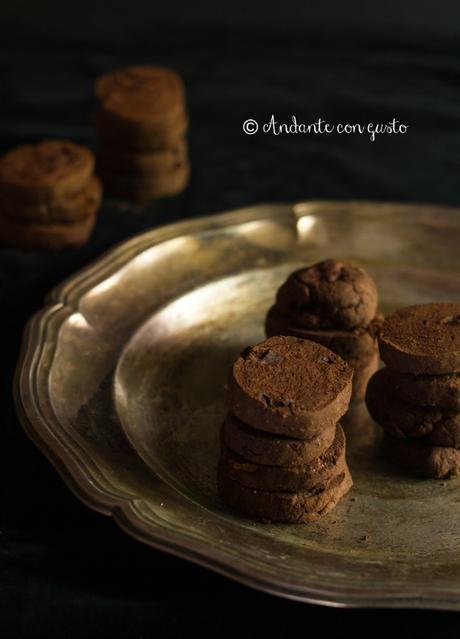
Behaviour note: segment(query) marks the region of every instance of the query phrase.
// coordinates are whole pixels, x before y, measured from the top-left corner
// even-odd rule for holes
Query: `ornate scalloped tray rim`
[[[427,593],[413,592],[407,589],[390,591],[373,594],[348,588],[344,590],[299,587],[295,584],[249,568],[246,563],[233,557],[229,566],[227,553],[214,548],[210,551],[207,544],[199,540],[188,540],[184,546],[181,536],[169,530],[166,540],[160,525],[147,524],[137,509],[137,500],[131,495],[118,493],[87,475],[84,470],[92,463],[84,457],[84,453],[68,446],[64,440],[59,438],[41,409],[36,384],[32,390],[27,380],[32,371],[36,372],[41,361],[48,331],[53,322],[57,327],[74,311],[77,297],[114,272],[143,250],[184,233],[190,234],[204,229],[221,228],[257,219],[260,212],[271,209],[291,213],[294,219],[303,213],[303,207],[340,205],[345,206],[416,208],[428,210],[434,208],[458,214],[458,208],[425,204],[421,205],[386,202],[313,200],[294,204],[263,204],[179,222],[156,228],[124,241],[108,251],[92,263],[58,285],[47,296],[45,306],[30,318],[25,328],[14,380],[13,394],[19,420],[27,435],[49,460],[73,494],[88,507],[102,514],[110,516],[128,534],[142,543],[191,561],[248,586],[273,594],[300,601],[336,607],[430,608],[444,610],[460,610],[460,591],[433,590]],[[29,400],[25,407],[23,397]]]

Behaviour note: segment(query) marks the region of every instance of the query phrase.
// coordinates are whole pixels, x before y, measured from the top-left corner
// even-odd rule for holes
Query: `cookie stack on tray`
[[[226,503],[235,509],[267,521],[300,523],[316,520],[331,510],[353,485],[345,457],[345,437],[339,421],[348,408],[352,385],[352,370],[340,357],[318,344],[292,337],[277,336],[244,350],[233,364],[227,387],[228,415],[221,430],[221,451],[218,468],[218,486],[220,495]]]
[[[376,422],[385,430],[384,445],[388,457],[396,464],[413,474],[424,477],[443,478],[460,474],[460,303],[433,303],[402,308],[384,320],[379,340],[381,357],[387,366],[373,376],[369,383],[366,398],[369,411]]]
[[[109,73],[98,78],[96,85],[96,95],[98,102],[96,121],[98,148],[97,156],[99,172],[108,191],[117,196],[142,204],[152,199],[173,195],[183,190],[188,183],[190,171],[186,137],[188,122],[184,85],[179,75],[170,69],[156,66],[134,66]]]
[[[352,400],[363,399],[367,383],[372,374],[377,370],[379,362],[376,334],[380,319],[377,315],[378,299],[376,284],[369,274],[361,268],[337,260],[329,259],[305,268],[299,269],[291,274],[278,290],[275,304],[268,310],[265,327],[267,336],[280,335],[290,335],[318,342],[339,355],[353,367],[354,371]]]
[[[21,146],[6,153],[0,160],[0,239],[6,244],[21,249],[45,249],[56,250],[69,246],[77,246],[85,243],[91,233],[102,198],[102,185],[94,173],[94,157],[90,149],[65,140],[47,140],[39,143]]]

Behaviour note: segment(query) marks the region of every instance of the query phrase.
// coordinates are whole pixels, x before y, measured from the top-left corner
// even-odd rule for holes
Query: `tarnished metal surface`
[[[344,423],[348,439],[348,458],[355,486],[338,507],[318,523],[298,526],[266,525],[232,513],[217,500],[215,485],[218,433],[224,412],[223,385],[232,357],[244,346],[263,338],[263,318],[280,282],[294,267],[326,257],[351,259],[367,268],[378,281],[383,311],[411,303],[441,300],[460,301],[460,211],[445,208],[391,204],[314,202],[298,204],[261,206],[154,230],[125,243],[53,291],[48,305],[32,319],[26,332],[16,380],[16,403],[26,431],[55,465],[72,490],[91,507],[113,516],[128,533],[144,542],[193,560],[255,587],[290,597],[327,604],[432,607],[460,610],[460,479],[443,482],[410,479],[391,469],[381,457],[378,434],[362,404],[354,405]]]

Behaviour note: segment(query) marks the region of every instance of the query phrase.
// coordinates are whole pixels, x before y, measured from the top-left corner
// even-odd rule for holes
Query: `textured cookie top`
[[[236,360],[233,366],[232,375],[234,380],[247,396],[258,400],[269,409],[281,412],[285,411],[295,415],[317,410],[328,405],[350,384],[352,377],[352,369],[337,355],[317,343],[292,337],[275,336],[255,346],[247,348]]]
[[[376,315],[378,303],[377,287],[371,276],[362,269],[337,260],[329,259],[292,273],[278,291],[276,301],[277,310],[287,317],[298,327],[308,329],[353,329],[359,327],[367,327]]]
[[[460,303],[432,303],[423,305],[417,305],[401,309],[386,318],[382,326],[379,341],[382,359],[388,365],[403,373],[422,374],[438,374],[460,372]]]
[[[55,191],[58,195],[61,189],[65,191],[66,187],[74,192],[84,187],[94,169],[94,158],[92,152],[87,148],[65,140],[46,140],[37,144],[20,146],[6,153],[0,160],[0,188],[22,192],[31,196],[52,195]]]
[[[125,119],[151,121],[172,111],[183,108],[185,93],[183,83],[179,75],[171,69],[157,66],[135,66],[118,70],[100,77],[96,82],[96,95],[102,107],[106,110]]]

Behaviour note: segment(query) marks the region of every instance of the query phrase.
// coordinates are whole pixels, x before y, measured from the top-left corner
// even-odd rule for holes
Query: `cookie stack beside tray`
[[[7,244],[20,249],[43,249],[56,250],[69,246],[77,246],[86,242],[93,228],[102,197],[102,184],[94,174],[94,157],[91,151],[87,148],[65,140],[48,140],[35,144],[20,146],[6,153],[0,160],[0,240]]]
[[[183,190],[188,183],[190,172],[186,136],[188,121],[184,85],[179,75],[170,69],[154,66],[136,66],[118,70],[100,77],[96,83],[96,95],[98,102],[96,121],[98,148],[97,156],[98,170],[108,191],[117,196],[142,204],[152,199],[173,195]]]
[[[384,320],[379,340],[381,357],[387,366],[373,376],[369,383],[366,400],[369,411],[374,419],[385,431],[384,446],[389,459],[412,474],[424,477],[443,478],[460,474],[460,304],[450,303],[434,303],[409,307],[399,310]]]
[[[218,468],[218,486],[220,495],[226,503],[235,509],[267,521],[299,523],[316,520],[331,510],[353,485],[345,457],[345,437],[339,421],[348,408],[352,385],[352,370],[340,357],[318,344],[292,337],[277,336],[244,350],[233,364],[227,387],[229,413],[221,430],[221,451]]]
[[[329,259],[293,272],[278,290],[275,304],[268,310],[265,326],[267,336],[280,335],[290,335],[318,342],[339,355],[353,367],[354,371],[352,400],[363,399],[368,380],[378,367],[379,361],[376,334],[381,319],[377,316],[378,300],[377,288],[374,281],[368,273],[362,269],[337,260]]]

